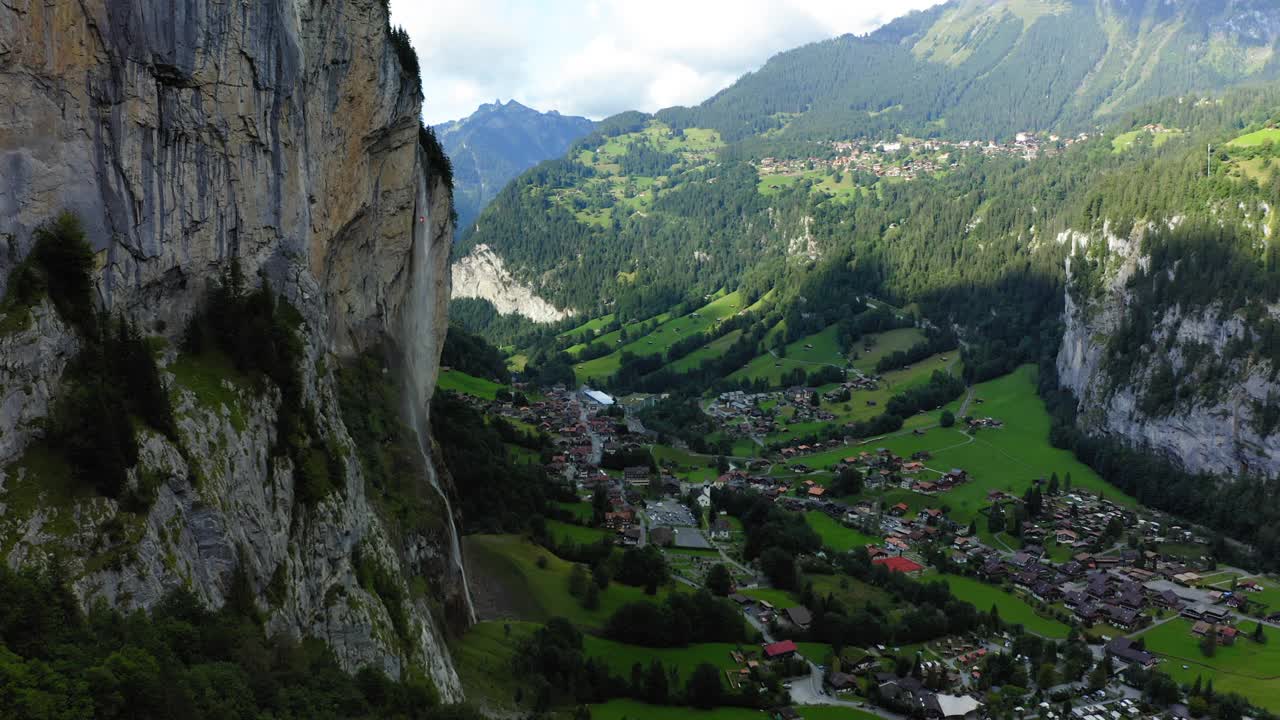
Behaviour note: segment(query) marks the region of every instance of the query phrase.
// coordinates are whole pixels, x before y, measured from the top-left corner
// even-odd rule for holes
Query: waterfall
[[[451,504],[447,494],[441,486],[430,451],[429,422],[429,403],[438,370],[441,330],[435,327],[436,305],[442,301],[437,295],[436,289],[440,279],[431,258],[433,237],[429,187],[426,173],[427,159],[419,148],[418,164],[421,169],[417,181],[409,291],[402,312],[401,344],[403,349],[405,382],[408,386],[406,415],[417,439],[429,482],[441,497],[448,522],[452,558],[461,576],[468,623],[476,623],[476,617]],[[444,242],[449,243],[447,229]]]

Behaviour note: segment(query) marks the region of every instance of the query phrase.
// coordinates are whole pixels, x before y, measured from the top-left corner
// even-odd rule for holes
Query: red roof
[[[771,644],[765,645],[764,650],[765,656],[771,658],[797,652],[797,646],[792,640],[785,640]]]
[[[916,572],[924,569],[923,566],[907,558],[901,557],[889,557],[887,558],[878,558],[872,561],[874,564],[883,565],[893,572],[900,572],[907,573]]]

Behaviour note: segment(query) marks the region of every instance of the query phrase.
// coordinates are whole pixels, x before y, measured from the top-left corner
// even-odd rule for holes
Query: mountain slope
[[[455,202],[460,232],[469,228],[484,207],[512,178],[541,161],[562,155],[571,144],[591,131],[593,124],[588,118],[562,115],[555,111],[541,113],[512,100],[505,103],[482,104],[471,116],[439,125],[434,128],[454,166]]]
[[[715,128],[730,141],[769,131],[797,139],[904,134],[983,139],[1005,137],[1024,130],[1088,130],[1101,118],[1162,97],[1221,89],[1237,83],[1264,83],[1280,75],[1276,46],[1280,36],[1280,7],[1256,0],[1158,2],[1138,0],[955,0],[944,5],[906,16],[865,37],[845,36],[783,53],[699,106],[662,111],[658,117],[672,124]]]

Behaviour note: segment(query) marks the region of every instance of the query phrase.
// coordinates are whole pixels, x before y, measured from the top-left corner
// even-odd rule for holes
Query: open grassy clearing
[[[579,326],[570,330],[564,332],[556,337],[563,339],[578,339],[589,340],[593,338],[599,330],[614,320],[615,315],[611,313],[603,316],[591,319]]]
[[[652,332],[631,341],[608,355],[575,365],[575,374],[581,382],[606,378],[616,372],[621,363],[621,353],[628,352],[637,356],[646,356],[664,353],[678,341],[693,334],[701,333],[713,327],[722,320],[743,310],[741,296],[737,291],[721,295],[697,310],[683,316],[661,322]]]
[[[613,532],[597,528],[586,527],[547,519],[546,523],[547,529],[552,538],[559,544],[571,543],[582,544],[593,544],[610,537],[615,536]]]
[[[883,607],[888,607],[894,604],[895,600],[889,593],[857,579],[841,575],[807,575],[804,580],[812,584],[815,594],[821,596],[832,596],[850,610],[861,607],[868,603]]]
[[[568,511],[581,521],[585,522],[591,519],[593,514],[592,508],[590,502],[556,502],[555,505],[559,508]]]
[[[512,672],[512,663],[518,645],[540,627],[537,623],[489,621],[478,623],[470,628],[457,643],[451,646],[452,656],[467,698],[471,703],[514,710],[514,698],[520,683],[517,675]]]
[[[924,333],[916,328],[901,328],[874,335],[869,335],[861,339],[852,350],[855,354],[852,365],[859,370],[867,374],[873,374],[880,359],[897,351],[904,351],[925,339]]]
[[[614,675],[629,679],[634,664],[638,663],[645,668],[654,660],[660,661],[668,671],[674,668],[679,673],[682,683],[688,679],[699,664],[709,663],[724,671],[738,667],[729,654],[735,650],[754,651],[759,649],[757,645],[746,643],[740,645],[727,643],[711,643],[691,645],[683,648],[654,648],[623,644],[602,638],[588,635],[584,637],[584,649],[587,655],[604,661]]]
[[[1118,153],[1124,152],[1132,148],[1134,144],[1141,135],[1149,133],[1152,137],[1152,143],[1153,147],[1159,147],[1182,134],[1182,130],[1171,129],[1166,132],[1154,133],[1140,128],[1117,135],[1112,141],[1113,152]]]
[[[676,448],[662,445],[652,445],[651,454],[658,466],[689,482],[700,482],[713,479],[719,475],[716,466],[716,460],[715,456],[700,455]]]
[[[981,612],[989,611],[992,606],[996,606],[1003,621],[1023,625],[1028,631],[1047,637],[1060,639],[1066,638],[1069,632],[1069,627],[1063,623],[1038,615],[1033,607],[1022,599],[995,586],[967,577],[929,573],[924,579],[946,581],[954,595],[961,600],[968,602]]]
[[[846,552],[856,547],[863,547],[869,544],[878,544],[882,539],[867,535],[853,528],[846,527],[823,512],[817,511],[805,512],[805,521],[821,538],[824,545],[838,552]]]
[[[517,536],[505,535],[469,535],[463,539],[469,572],[478,575],[472,587],[485,585],[497,588],[496,592],[516,607],[508,607],[502,614],[520,620],[542,621],[557,616],[564,617],[582,628],[600,628],[613,612],[626,603],[641,601],[656,602],[673,590],[667,588],[661,589],[657,596],[645,596],[643,589],[614,583],[600,593],[600,607],[592,611],[582,608],[578,600],[568,593],[568,579],[572,564]],[[539,558],[545,558],[545,567],[539,567]]]
[[[671,364],[669,369],[677,373],[685,373],[697,368],[704,362],[722,357],[729,348],[742,337],[743,331],[738,328],[718,338]]]
[[[1200,638],[1191,632],[1192,622],[1179,618],[1152,628],[1141,635],[1148,650],[1169,658],[1159,667],[1179,682],[1190,683],[1198,676],[1204,679],[1212,678],[1216,692],[1236,692],[1272,712],[1280,710],[1280,632],[1268,627],[1267,632],[1270,642],[1260,645],[1244,637],[1238,638],[1232,646],[1219,646],[1212,658],[1205,657],[1200,650]],[[1254,626],[1252,622],[1244,622],[1240,624],[1243,636],[1251,633]]]
[[[847,365],[844,352],[839,346],[836,339],[837,327],[831,326],[819,332],[800,339],[787,345],[784,357],[777,357],[767,352],[755,358],[749,363],[729,376],[730,380],[750,379],[751,380],[764,379],[772,386],[778,386],[783,375],[798,368],[807,373],[812,372],[824,366],[832,365],[843,368]]]
[[[829,421],[812,421],[785,425],[785,431],[779,431],[767,437],[767,442],[784,442],[793,437],[801,437],[834,425],[841,425],[851,422],[872,419],[883,413],[885,404],[895,395],[928,382],[934,371],[940,370],[954,372],[957,362],[951,354],[938,354],[907,367],[885,373],[877,389],[854,391],[849,402],[837,402],[821,401],[820,407],[834,415],[836,419]],[[936,424],[938,413],[927,412],[904,419],[904,430],[910,430]],[[835,463],[837,459],[818,466],[800,459],[812,467],[823,467]],[[817,389],[822,393],[836,386],[828,384]],[[782,418],[790,417],[790,411],[784,411]]]
[[[1280,128],[1267,128],[1237,137],[1228,143],[1228,147],[1255,147],[1270,143],[1275,143],[1280,144]]]
[[[477,377],[453,369],[440,372],[437,386],[438,390],[451,390],[462,394],[466,394],[485,399],[494,400],[497,392],[505,386],[486,379]]]
[[[768,602],[774,607],[778,609],[784,609],[798,606],[799,604],[793,595],[787,591],[771,588],[752,588],[741,590],[741,594],[754,599]]]
[[[595,338],[582,338],[578,343],[567,348],[565,352],[572,357],[576,357],[589,343],[599,343],[611,347],[617,346],[622,334],[622,329],[611,331]],[[670,318],[669,313],[663,313],[644,320],[625,323],[623,327],[627,332],[629,337],[639,332],[640,327],[647,323],[659,324],[667,322]]]
[[[1047,477],[1055,471],[1063,479],[1070,472],[1073,489],[1099,493],[1118,503],[1133,506],[1135,501],[1104,481],[1067,451],[1051,447],[1048,438],[1050,418],[1035,390],[1035,367],[1028,365],[1006,376],[974,386],[974,398],[985,402],[971,404],[968,413],[977,417],[994,417],[1006,423],[1002,429],[981,430],[971,437],[957,429],[932,428],[917,436],[905,431],[888,437],[876,438],[796,459],[814,468],[828,468],[844,457],[885,448],[905,458],[920,450],[930,451],[933,457],[924,463],[931,471],[944,472],[952,468],[962,468],[970,473],[971,480],[955,489],[934,497],[918,496],[908,491],[900,491],[930,506],[949,505],[952,509],[951,518],[966,524],[988,505],[987,495],[993,489],[1020,496],[1036,478]],[[958,414],[963,398],[945,407]],[[938,412],[916,417],[936,422]],[[924,480],[936,474],[927,471],[917,476]]]

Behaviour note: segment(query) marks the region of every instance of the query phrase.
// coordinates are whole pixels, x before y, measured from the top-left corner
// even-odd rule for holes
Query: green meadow
[[[855,529],[843,525],[823,512],[817,511],[810,511],[805,513],[805,521],[822,539],[823,545],[838,552],[846,552],[857,547],[863,547],[869,544],[878,544],[881,539],[863,533]]]
[[[575,365],[575,376],[582,382],[605,379],[617,371],[621,364],[621,356],[625,351],[639,357],[665,353],[674,344],[685,337],[706,331],[725,319],[744,309],[741,296],[737,291],[721,295],[699,309],[681,317],[663,320],[648,334],[632,339],[610,354]],[[615,343],[619,336],[611,340],[607,334],[601,340]]]
[[[600,606],[595,610],[586,610],[568,591],[568,581],[572,564],[517,536],[505,535],[471,535],[464,538],[465,554],[468,560],[468,569],[480,578],[476,583],[495,587],[503,599],[512,604],[504,613],[517,620],[544,621],[552,617],[563,617],[585,629],[602,627],[609,616],[624,604],[641,601],[651,602],[660,601],[672,589],[664,587],[656,597],[645,595],[642,588],[628,586],[616,582],[600,593]],[[545,567],[539,567],[539,557],[544,559]]]
[[[1269,143],[1275,143],[1280,144],[1280,128],[1267,128],[1237,137],[1228,143],[1228,147],[1238,147],[1243,148],[1260,146]]]
[[[998,587],[967,577],[931,573],[925,576],[925,580],[942,580],[947,582],[953,594],[958,598],[973,605],[978,611],[987,612],[993,605],[997,608],[1001,617],[1004,621],[1023,625],[1028,631],[1047,637],[1061,639],[1067,637],[1070,629],[1066,624],[1038,615],[1033,607],[1024,600]]]
[[[1218,646],[1212,658],[1205,657],[1200,650],[1200,638],[1191,632],[1192,622],[1179,618],[1152,628],[1141,635],[1148,650],[1168,658],[1159,667],[1179,682],[1192,683],[1198,675],[1205,680],[1212,678],[1215,690],[1219,692],[1237,692],[1262,707],[1274,712],[1280,710],[1280,630],[1265,628],[1269,642],[1260,645],[1243,636],[1252,633],[1255,624],[1247,620],[1239,624],[1243,634],[1232,646]]]
[[[496,398],[496,393],[505,386],[486,379],[473,376],[458,370],[451,369],[440,373],[437,385],[438,390],[451,390],[462,394],[466,394],[485,399],[492,400]]]

